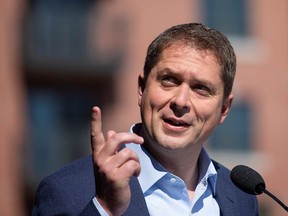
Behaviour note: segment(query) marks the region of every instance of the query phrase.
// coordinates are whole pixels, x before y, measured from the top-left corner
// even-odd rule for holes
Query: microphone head
[[[259,195],[259,194],[263,193],[263,188],[265,191],[265,183],[263,179],[259,173],[247,166],[243,165],[237,165],[231,170],[230,177],[232,181],[238,188],[247,193],[255,195]]]

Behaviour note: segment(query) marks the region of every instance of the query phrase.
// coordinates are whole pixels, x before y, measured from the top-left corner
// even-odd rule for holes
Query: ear
[[[143,71],[140,75],[139,73],[138,80],[138,103],[139,107],[141,105],[142,97],[145,86],[144,76]]]
[[[221,114],[219,121],[218,125],[219,124],[222,124],[227,116],[228,116],[228,114],[231,108],[234,96],[231,93],[227,98],[222,105]]]

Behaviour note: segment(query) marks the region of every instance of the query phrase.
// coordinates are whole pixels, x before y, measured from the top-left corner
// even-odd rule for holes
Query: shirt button
[[[176,178],[171,178],[170,181],[171,183],[175,183],[177,181]]]

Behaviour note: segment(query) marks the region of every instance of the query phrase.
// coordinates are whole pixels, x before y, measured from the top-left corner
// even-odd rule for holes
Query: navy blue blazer
[[[92,199],[95,195],[95,183],[94,179],[92,157],[90,156],[78,160],[66,166],[60,170],[42,180],[37,190],[34,208],[33,207],[32,216],[37,216],[64,215],[100,215],[93,203]],[[230,171],[219,163],[213,161],[215,167],[218,173],[216,189],[216,199],[219,205],[221,214],[223,216],[254,216],[258,215],[258,203],[256,197],[240,191],[230,180]],[[147,216],[149,215],[145,200],[137,178],[132,177],[130,182],[131,194],[131,199],[130,204],[127,210],[124,214],[126,216]]]

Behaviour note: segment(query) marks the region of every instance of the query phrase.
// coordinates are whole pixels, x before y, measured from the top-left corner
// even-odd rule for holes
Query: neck
[[[195,190],[196,186],[198,182],[199,175],[198,168],[198,160],[200,152],[200,151],[195,149],[195,151],[179,150],[165,150],[160,152],[156,151],[151,146],[144,143],[144,145],[153,157],[156,158],[159,163],[168,171],[182,179],[185,183],[188,190]]]
[[[143,146],[144,146],[147,151],[168,171],[182,179],[185,183],[188,190],[194,191],[197,185],[199,177],[198,160],[202,147],[198,146],[192,146],[188,148],[182,149],[167,149],[163,147],[156,143],[144,142]]]
[[[185,183],[188,190],[190,191],[194,191],[198,182],[199,175],[198,168],[198,160],[200,153],[202,149],[202,145],[197,144],[188,146],[188,147],[181,149],[168,149],[162,146],[154,140],[152,138],[145,129],[146,128],[140,127],[142,128],[138,131],[140,136],[144,137],[145,141],[143,145],[148,152],[168,171],[182,179]]]

